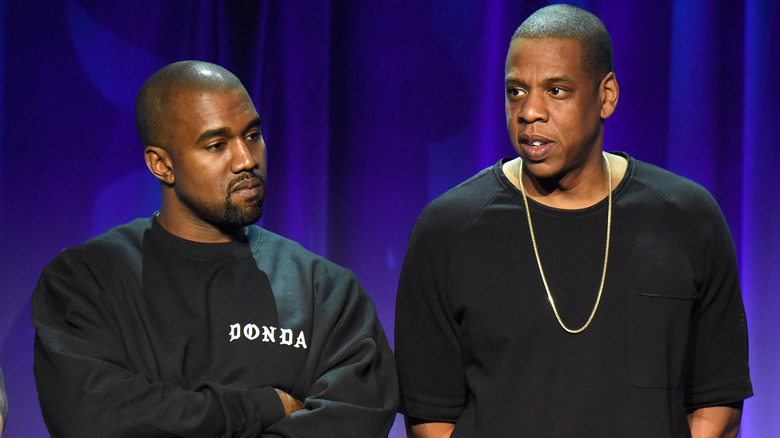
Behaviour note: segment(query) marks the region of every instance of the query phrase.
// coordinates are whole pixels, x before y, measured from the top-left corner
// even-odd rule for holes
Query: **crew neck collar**
[[[152,219],[152,224],[150,230],[151,236],[164,247],[189,258],[198,259],[214,259],[228,257],[235,257],[244,256],[251,252],[249,249],[249,239],[245,229],[240,239],[234,241],[219,243],[209,243],[197,242],[181,238],[167,231],[160,223],[156,214]]]

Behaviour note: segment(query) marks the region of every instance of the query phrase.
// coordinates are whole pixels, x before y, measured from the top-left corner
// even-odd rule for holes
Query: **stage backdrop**
[[[503,108],[503,63],[511,33],[528,14],[546,3],[538,1],[206,1],[0,0],[0,333],[0,365],[5,373],[10,409],[6,437],[45,437],[31,370],[33,334],[29,301],[41,268],[61,250],[133,218],[152,215],[159,204],[158,186],[145,167],[133,119],[134,96],[145,78],[167,63],[188,58],[220,63],[240,76],[264,119],[263,131],[268,145],[268,196],[262,225],[355,270],[375,302],[387,333],[392,338],[395,289],[408,235],[423,205],[456,183],[513,152],[506,133]],[[616,114],[607,121],[606,150],[620,150],[694,179],[708,188],[720,202],[737,244],[751,343],[751,368],[756,396],[745,403],[742,437],[780,437],[780,337],[777,324],[780,308],[780,195],[776,173],[780,163],[780,5],[776,0],[749,1],[673,0],[630,2],[595,0],[576,3],[601,17],[612,35],[621,94]]]

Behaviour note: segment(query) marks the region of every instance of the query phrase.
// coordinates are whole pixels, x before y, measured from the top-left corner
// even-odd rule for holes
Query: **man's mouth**
[[[265,182],[262,177],[246,177],[232,184],[229,189],[229,193],[244,196],[251,196],[264,195]]]
[[[542,138],[520,138],[520,144],[525,155],[532,160],[538,160],[543,158],[553,146],[554,142],[548,139]]]
[[[245,179],[236,184],[232,186],[231,191],[237,191],[254,189],[260,185],[260,181],[254,177],[250,179]]]
[[[553,141],[545,137],[537,135],[530,135],[526,134],[524,135],[520,135],[518,139],[521,144],[526,145],[533,147],[540,147],[544,145],[553,143]]]

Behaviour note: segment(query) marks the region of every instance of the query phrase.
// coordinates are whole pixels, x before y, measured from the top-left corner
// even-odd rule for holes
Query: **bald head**
[[[135,104],[135,113],[138,133],[143,146],[157,145],[159,141],[160,130],[164,121],[164,116],[177,96],[183,93],[200,92],[208,92],[213,93],[243,87],[238,78],[229,71],[219,65],[200,61],[181,61],[166,66],[154,73],[142,86],[137,96]]]
[[[556,4],[539,9],[525,20],[514,33],[512,40],[519,38],[572,38],[580,41],[582,45],[583,68],[598,84],[607,73],[613,72],[613,60],[611,40],[606,28],[600,19],[593,14],[583,9],[567,4]]]

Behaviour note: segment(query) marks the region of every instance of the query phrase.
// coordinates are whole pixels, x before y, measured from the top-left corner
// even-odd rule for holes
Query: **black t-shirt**
[[[602,437],[607,436],[688,437],[686,409],[738,401],[752,395],[747,366],[747,336],[732,240],[716,203],[703,187],[653,166],[630,159],[626,176],[614,192],[610,254],[602,300],[592,324],[583,333],[572,335],[560,328],[547,298],[533,250],[521,195],[503,174],[502,161],[446,193],[426,207],[414,228],[399,284],[395,344],[402,390],[402,412],[417,419],[457,423],[453,436],[509,436]],[[572,329],[583,326],[595,303],[603,267],[607,217],[607,199],[589,208],[575,211],[552,209],[529,200],[538,247],[548,284],[564,323]]]
[[[312,335],[307,327],[283,327],[279,321],[275,300],[267,273],[258,268],[247,241],[210,244],[188,241],[169,234],[155,221],[144,237],[143,254],[143,305],[137,307],[149,335],[143,337],[141,349],[129,353],[141,355],[149,351],[154,355],[157,372],[152,379],[172,382],[187,390],[198,390],[204,382],[241,382],[248,387],[293,387],[305,361],[306,347],[280,344],[281,329],[293,330],[292,339],[303,336],[302,340]]]

